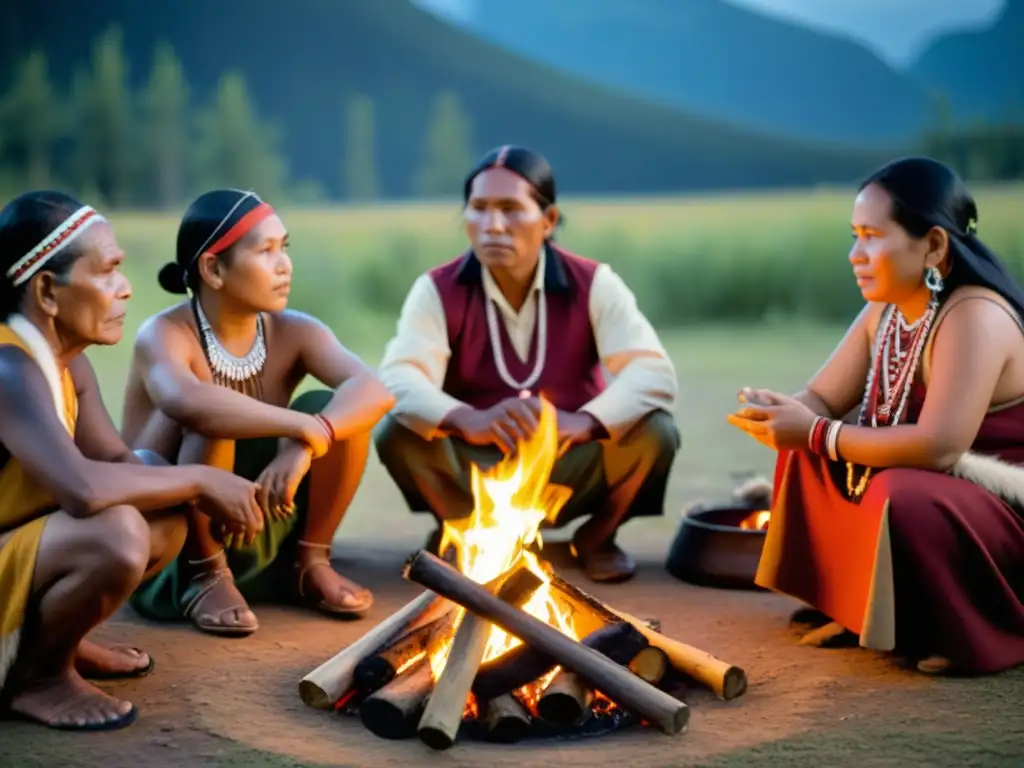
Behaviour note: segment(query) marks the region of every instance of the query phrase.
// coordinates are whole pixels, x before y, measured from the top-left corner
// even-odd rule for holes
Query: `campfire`
[[[556,518],[572,491],[548,482],[558,451],[555,408],[544,400],[539,426],[532,438],[520,444],[516,453],[489,470],[470,468],[474,507],[470,517],[445,523],[440,551],[453,553],[453,565],[422,550],[409,557],[402,577],[427,588],[422,594],[306,676],[299,684],[301,698],[312,707],[357,715],[368,730],[385,739],[414,737],[436,750],[451,747],[458,738],[476,737],[511,743],[527,737],[606,732],[637,723],[654,726],[671,735],[683,731],[690,715],[686,704],[674,695],[688,679],[708,687],[722,699],[734,699],[746,690],[745,672],[704,652],[662,635],[653,625],[606,605],[557,575],[538,555],[542,550],[541,525]]]
[[[771,514],[769,510],[760,510],[752,513],[741,521],[738,527],[747,530],[767,530],[770,522]]]

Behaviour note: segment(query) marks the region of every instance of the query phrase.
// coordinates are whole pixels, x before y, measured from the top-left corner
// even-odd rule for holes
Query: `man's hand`
[[[590,442],[600,437],[605,432],[604,428],[598,420],[587,412],[575,412],[559,411],[557,415],[558,425],[559,458],[574,446]]]
[[[489,409],[479,410],[467,407],[456,409],[445,420],[442,427],[455,436],[473,445],[496,445],[507,455],[514,453],[518,443],[529,439],[537,429],[541,412],[541,404],[539,398],[507,398]]]
[[[257,495],[259,505],[268,518],[274,520],[284,519],[294,513],[294,500],[299,486],[309,469],[313,457],[311,449],[305,444],[289,440],[282,440],[278,454],[263,471],[257,480],[260,489]]]
[[[230,472],[211,467],[199,466],[200,495],[199,500],[203,507],[203,511],[209,514],[215,527],[220,529],[222,537],[229,536],[251,543],[264,526],[264,517],[257,499],[259,488],[257,484]]]

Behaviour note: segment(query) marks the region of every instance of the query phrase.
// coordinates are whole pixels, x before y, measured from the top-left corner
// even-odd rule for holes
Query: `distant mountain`
[[[934,40],[910,70],[921,82],[948,96],[953,115],[960,119],[983,118],[1002,121],[1011,110],[1015,111],[1017,120],[1024,120],[1024,0],[1007,0],[1003,10],[990,27],[979,30],[946,35]]]
[[[482,0],[474,13],[452,21],[492,42],[575,75],[702,114],[772,131],[811,139],[877,144],[916,138],[928,122],[932,105],[926,90],[858,43],[739,7],[722,0]]]
[[[265,0],[180,0],[176,3],[100,0],[84,4],[70,0],[49,0],[45,3],[2,3],[0,16],[0,87],[9,81],[15,60],[33,47],[42,47],[51,59],[51,70],[63,86],[76,66],[88,63],[93,40],[113,22],[120,24],[135,86],[146,80],[155,43],[168,40],[181,58],[193,100],[207,98],[226,69],[243,73],[261,115],[275,120],[283,127],[284,145],[294,176],[319,180],[331,192],[338,193],[342,153],[343,108],[347,97],[360,92],[375,100],[377,160],[382,191],[391,197],[409,194],[411,177],[420,160],[430,107],[442,88],[456,92],[471,117],[475,153],[501,143],[522,142],[546,153],[557,169],[562,189],[597,193],[644,192],[845,182],[862,175],[880,159],[877,155],[771,136],[691,115],[583,81],[501,49],[457,29],[403,0],[293,0],[287,4]],[[735,66],[754,78],[747,92],[752,102],[772,104],[762,93],[756,55],[740,50],[753,68]],[[532,23],[554,16],[564,19],[576,2],[543,0]],[[815,112],[806,93],[786,102],[809,119]],[[860,88],[842,99],[865,112]],[[729,62],[737,49],[725,45],[715,61]],[[664,16],[676,2],[650,4]],[[705,0],[687,0],[679,6],[705,7]]]

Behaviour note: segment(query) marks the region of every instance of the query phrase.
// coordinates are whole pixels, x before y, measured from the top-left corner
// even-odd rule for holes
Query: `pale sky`
[[[1002,8],[1004,0],[728,0],[734,3],[784,18],[797,20],[809,25],[850,36],[867,45],[896,65],[900,65],[916,55],[931,36],[953,27],[965,25],[983,26]],[[454,16],[468,18],[489,0],[414,0],[420,4]],[[617,0],[626,4],[631,0]]]

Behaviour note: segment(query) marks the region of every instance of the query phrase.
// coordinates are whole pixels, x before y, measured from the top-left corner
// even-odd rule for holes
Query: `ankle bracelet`
[[[222,549],[216,553],[208,557],[198,560],[188,559],[188,563],[191,565],[200,565],[211,562],[217,559],[224,554],[224,550]]]

